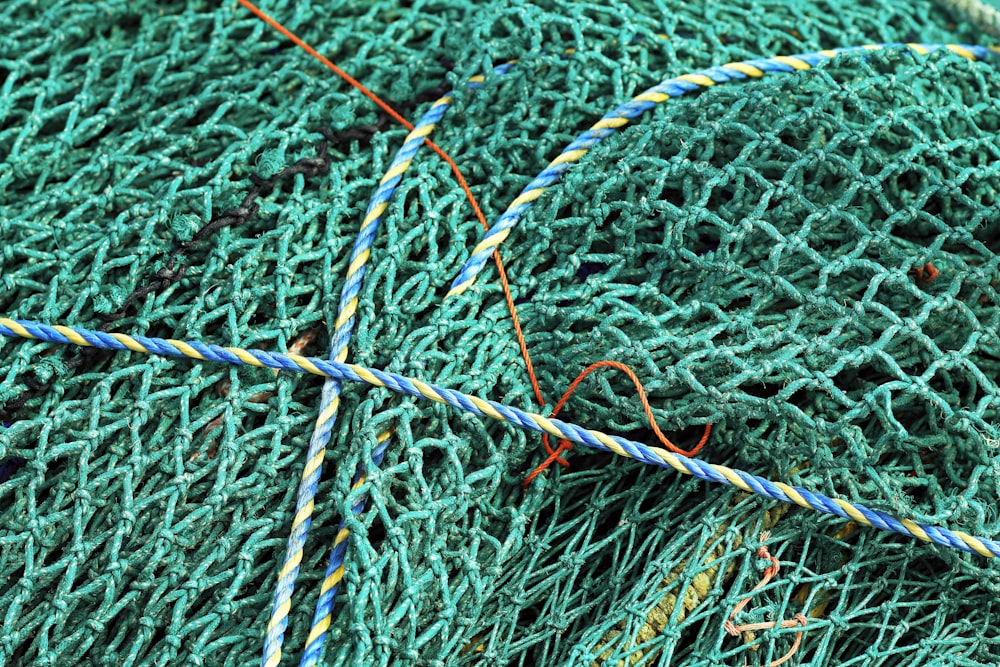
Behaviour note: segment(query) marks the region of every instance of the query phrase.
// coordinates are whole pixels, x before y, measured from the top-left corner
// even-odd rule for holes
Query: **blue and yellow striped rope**
[[[360,292],[375,236],[390,200],[417,153],[451,104],[454,90],[435,101],[410,132],[380,182],[369,204],[351,255],[340,301],[329,357],[332,361],[345,362],[355,321]],[[307,461],[297,495],[297,506],[285,561],[281,570],[266,636],[262,667],[276,667],[280,661],[282,640],[290,607],[290,600],[306,540],[323,459],[338,412],[341,384],[332,378],[324,384],[319,415],[310,443]],[[332,620],[336,594],[344,573],[344,564],[350,532],[343,519],[336,535],[300,666],[313,667],[318,663],[326,634]],[[370,460],[375,467],[380,465],[389,446],[390,431],[379,435]],[[359,465],[352,483],[352,492],[363,487],[367,479],[364,467]],[[350,510],[356,515],[364,511],[365,496],[361,495]],[[482,87],[484,76],[470,77],[466,84],[473,89]],[[494,68],[496,75],[506,74],[514,63],[506,63]]]
[[[321,654],[327,631],[333,619],[334,604],[337,591],[344,574],[344,569],[350,532],[346,525],[346,520],[342,520],[335,538],[325,576],[320,588],[320,596],[317,602],[304,653],[299,665],[310,666],[318,664]],[[391,431],[385,431],[379,435],[371,456],[372,466],[379,467],[390,444]],[[360,464],[352,482],[351,492],[355,492],[365,486],[368,475]],[[353,514],[358,515],[364,511],[367,496],[363,493],[351,508]]]
[[[726,484],[763,497],[851,520],[864,525],[991,558],[1000,557],[1000,542],[906,519],[902,520],[864,505],[829,497],[731,468],[673,454],[666,450],[572,424],[393,373],[352,364],[268,351],[217,346],[196,341],[183,341],[105,332],[0,317],[0,335],[63,344],[72,344],[111,350],[179,357],[308,373],[337,380],[361,383],[406,395],[442,403],[467,412],[577,443],[591,448],[609,452],[713,482]]]
[[[291,600],[306,542],[325,453],[339,409],[341,385],[335,378],[324,383],[319,413],[309,444],[306,460],[297,491],[295,511],[285,557],[279,575],[270,618],[267,626],[261,663],[262,667],[277,667],[281,660],[283,640],[291,605]],[[368,207],[350,256],[345,284],[342,289],[329,358],[338,362],[346,361],[358,304],[358,298],[375,235],[389,201],[419,147],[443,114],[442,104],[436,103],[421,119],[421,123],[410,132],[378,186]],[[313,623],[301,664],[315,664],[332,614],[333,602],[343,571],[341,565],[349,533],[342,522],[334,543],[330,566],[321,588]],[[380,447],[371,454],[375,465],[380,464],[386,448]],[[355,487],[364,482],[364,466],[360,466],[355,478]],[[379,439],[387,448],[388,433]]]
[[[823,62],[842,54],[881,50],[889,48],[907,48],[920,55],[943,49],[973,60],[983,59],[991,55],[1000,54],[1000,48],[969,45],[911,44],[885,44],[840,48],[789,56],[781,56],[737,62],[709,68],[667,80],[645,91],[608,113],[571,143],[533,180],[529,183],[498,219],[477,245],[453,282],[447,297],[460,294],[471,286],[494,250],[506,239],[524,214],[545,191],[559,181],[563,174],[595,146],[618,130],[664,101],[708,88],[717,84],[759,78],[769,73],[783,73],[808,70]]]

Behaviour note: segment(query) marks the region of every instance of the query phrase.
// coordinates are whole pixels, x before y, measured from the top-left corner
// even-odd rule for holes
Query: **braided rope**
[[[987,33],[994,36],[1000,36],[1000,9],[990,5],[982,0],[938,0],[939,4],[946,9],[966,18],[977,27]]]
[[[336,595],[343,576],[350,532],[346,525],[346,520],[342,518],[331,552],[325,576],[320,588],[320,596],[317,602],[305,649],[300,664],[311,666],[318,664],[328,628],[332,622]],[[387,430],[377,437],[377,443],[371,454],[372,465],[377,468],[381,463],[390,444],[391,430]],[[367,483],[367,475],[363,467],[359,465],[351,486],[351,492],[361,489]],[[362,494],[350,509],[356,517],[364,511],[367,498],[367,494]]]
[[[388,203],[419,150],[451,104],[454,90],[435,101],[410,132],[381,180],[369,204],[349,261],[346,279],[342,291],[329,358],[340,363],[347,360],[349,344],[355,322],[360,292],[375,237]],[[263,667],[275,667],[280,659],[280,650],[289,608],[285,603],[290,599],[308,529],[324,456],[338,412],[341,383],[333,378],[324,383],[318,419],[310,442],[309,453],[297,497],[297,506],[285,562],[282,567],[265,644]],[[313,667],[318,663],[327,631],[332,621],[336,595],[343,576],[349,536],[346,519],[342,519],[332,549],[300,665]],[[371,456],[372,465],[379,467],[389,446],[391,431],[379,435]],[[362,488],[367,478],[363,464],[359,465],[352,482],[352,492]],[[355,516],[364,512],[366,497],[363,493],[350,509]],[[470,77],[466,84],[474,90],[482,87],[484,76]],[[506,63],[494,68],[496,75],[506,74],[514,63]],[[282,633],[272,633],[272,626],[277,621]]]
[[[981,60],[992,54],[1000,54],[1000,48],[966,45],[918,44],[917,43],[869,45],[834,49],[791,56],[781,56],[737,62],[709,68],[667,80],[643,92],[605,115],[589,129],[577,137],[533,180],[522,190],[476,246],[456,277],[446,298],[462,293],[472,285],[492,253],[509,235],[524,214],[545,191],[559,181],[563,174],[600,142],[627,124],[666,100],[706,89],[716,84],[762,77],[766,74],[809,70],[822,62],[843,54],[905,47],[920,55],[943,49],[973,60]]]
[[[0,317],[0,335],[113,350],[180,357],[301,372],[388,389],[393,392],[446,404],[464,411],[616,454],[716,483],[726,484],[763,497],[852,520],[860,524],[992,558],[1000,556],[1000,542],[906,519],[900,520],[886,513],[840,499],[830,497],[726,467],[676,455],[666,450],[539,415],[393,373],[352,364],[267,351],[218,346],[195,341],[182,341],[112,333]]]

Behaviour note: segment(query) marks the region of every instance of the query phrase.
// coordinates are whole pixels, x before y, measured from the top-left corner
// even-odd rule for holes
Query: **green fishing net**
[[[537,202],[501,249],[548,406],[536,406],[493,266],[441,317],[442,295],[483,232],[445,162],[422,149],[389,205],[362,291],[351,360],[545,413],[585,365],[605,358],[627,363],[645,383],[660,426],[683,448],[714,424],[703,458],[909,518],[985,536],[1000,535],[1000,285],[1000,71],[995,63],[896,50],[837,59],[814,70],[725,85],[665,103],[591,152]],[[447,408],[348,385],[330,446],[286,634],[284,664],[301,655],[340,516],[353,533],[323,664],[429,665],[767,665],[785,655],[803,630],[792,665],[989,665],[1000,657],[1000,574],[992,562],[578,448],[524,490],[520,482],[545,457],[536,437]],[[306,353],[324,357],[350,250],[370,195],[405,135],[360,95],[236,4],[121,2],[58,4],[11,1],[0,9],[0,315],[149,335],[281,350],[310,330],[318,334]],[[134,354],[83,354],[75,348],[0,339],[0,664],[257,665],[322,384],[315,378]],[[491,222],[559,151],[600,115],[659,80],[723,62],[876,42],[988,43],[990,39],[931,1],[482,2],[269,3],[263,7],[414,120],[439,90],[456,89],[455,102],[432,137],[457,160]],[[577,424],[655,443],[629,381],[611,371],[588,377],[561,414]],[[808,617],[806,626],[730,636],[724,623],[769,565],[757,555],[763,530],[782,569],[733,620],[745,624]],[[369,508],[355,517],[352,475],[367,461]],[[378,434],[395,429],[382,467],[369,463]],[[503,77],[490,68],[514,57],[520,62]],[[474,92],[463,81],[485,71],[485,85]]]

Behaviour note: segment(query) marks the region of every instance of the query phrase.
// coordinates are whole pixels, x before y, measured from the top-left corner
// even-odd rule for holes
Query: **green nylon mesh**
[[[593,151],[533,208],[502,249],[543,390],[552,402],[587,363],[607,358],[629,363],[647,385],[660,425],[682,444],[693,442],[705,422],[717,425],[702,457],[907,517],[987,536],[999,535],[1000,323],[1000,112],[996,64],[886,52],[671,101]],[[286,637],[286,663],[300,655],[337,523],[357,499],[350,478],[388,426],[397,429],[382,468],[369,470],[371,507],[350,521],[350,551],[324,664],[463,665],[766,665],[788,652],[795,628],[730,638],[723,623],[768,565],[754,555],[763,529],[783,569],[735,620],[746,623],[810,616],[794,665],[984,665],[1000,655],[995,615],[1000,575],[988,561],[762,500],[606,455],[578,451],[524,492],[519,481],[542,458],[536,437],[453,411],[349,385],[330,449]],[[323,155],[322,127],[339,131],[378,120],[369,103],[239,7],[119,1],[40,8],[33,2],[5,2],[0,40],[0,314],[130,332],[282,350],[309,329],[320,332],[309,353],[325,351],[349,252],[365,205],[406,131],[392,127],[329,145],[329,171],[286,178],[255,200],[260,210],[230,216],[260,177]],[[1,340],[0,450],[0,660],[1,664],[249,665],[257,663],[321,385],[312,378],[127,354],[83,356],[76,349]],[[479,3],[439,2],[269,3],[265,8],[379,93],[402,105],[446,81],[459,89],[434,139],[456,158],[491,220],[590,121],[651,83],[715,63],[875,41],[987,42],[930,1],[852,3],[830,0]],[[389,205],[362,294],[352,359],[526,408],[536,408],[494,271],[489,266],[449,320],[436,314],[450,280],[482,232],[446,164],[424,149]],[[609,373],[585,381],[565,411],[571,421],[652,443],[652,436],[628,381]],[[473,94],[460,82],[514,56],[520,64]]]

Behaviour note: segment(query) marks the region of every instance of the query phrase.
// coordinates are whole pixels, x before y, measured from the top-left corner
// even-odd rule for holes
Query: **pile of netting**
[[[1000,535],[1000,141],[999,64],[904,49],[841,56],[812,70],[717,86],[661,105],[584,156],[529,212],[500,249],[547,404],[535,401],[493,265],[444,312],[441,298],[483,232],[448,166],[428,149],[419,152],[385,211],[360,296],[350,359],[545,414],[585,365],[608,358],[631,366],[648,390],[658,424],[683,448],[715,425],[701,458],[908,518],[989,537]],[[325,464],[285,635],[285,664],[300,656],[341,517],[352,533],[323,664],[438,665],[770,665],[801,640],[787,665],[981,665],[1000,656],[1000,572],[993,562],[578,447],[524,488],[521,481],[546,457],[537,438],[513,427],[361,386],[346,386]],[[406,134],[357,93],[239,6],[117,0],[40,9],[33,1],[4,3],[0,70],[0,315],[105,330],[325,356],[352,245],[371,194]],[[323,381],[304,375],[0,339],[0,664],[249,665],[258,663]],[[444,90],[456,94],[433,139],[457,161],[491,222],[572,138],[607,111],[659,80],[731,61],[877,42],[989,43],[989,38],[931,1],[861,3],[834,0],[569,2],[358,2],[323,7],[270,1],[267,10],[414,120]],[[652,444],[655,440],[628,378],[609,371],[586,379],[560,415],[579,424]],[[747,626],[803,618],[805,624],[732,635],[725,626],[738,602],[752,596],[733,621]],[[770,561],[760,557],[763,533],[782,570],[754,593]],[[381,432],[394,432],[381,467],[370,463]],[[351,490],[357,466],[367,469],[366,486]],[[487,74],[479,90],[464,85],[475,74]],[[492,66],[518,60],[502,77]]]

